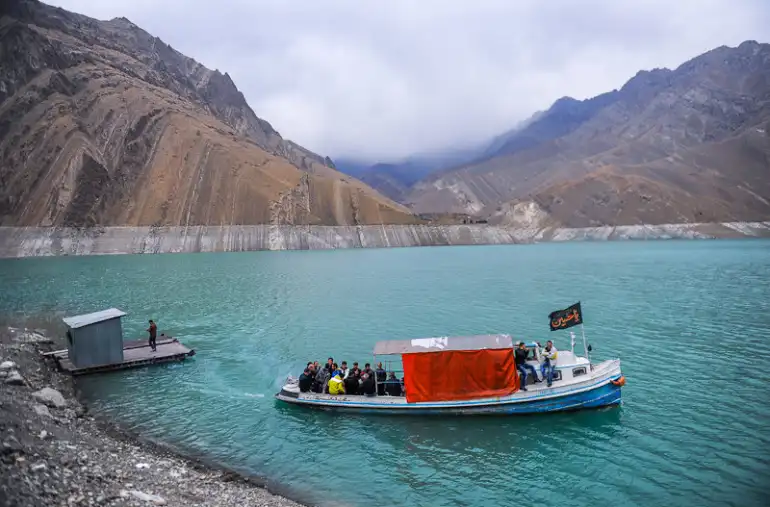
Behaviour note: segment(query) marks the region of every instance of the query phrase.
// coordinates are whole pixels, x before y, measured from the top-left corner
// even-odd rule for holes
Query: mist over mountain
[[[675,69],[640,71],[619,89],[580,101],[566,96],[518,127],[494,140],[481,157],[459,167],[434,172],[413,185],[403,201],[418,213],[462,213],[479,215],[498,222],[515,224],[523,208],[545,223],[578,226],[707,221],[766,220],[770,215],[770,45],[748,40],[737,47],[722,46],[687,61]]]

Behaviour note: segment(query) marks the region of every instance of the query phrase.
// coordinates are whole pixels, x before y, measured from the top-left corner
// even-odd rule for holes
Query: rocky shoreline
[[[47,256],[254,251],[267,250],[309,250],[430,246],[517,244],[524,243],[571,241],[746,238],[770,237],[770,222],[731,222],[727,223],[708,223],[637,225],[610,227],[572,228],[540,227],[529,223],[518,226],[497,226],[484,224],[458,225],[285,226],[260,225],[137,227],[99,227],[82,229],[61,227],[0,227],[0,258]]]
[[[29,507],[56,506],[99,506],[144,507],[159,505],[184,507],[197,506],[221,507],[252,506],[298,507],[303,505],[268,491],[265,483],[190,457],[184,456],[164,446],[140,439],[106,420],[96,418],[78,401],[73,379],[57,372],[40,356],[40,351],[49,349],[53,343],[39,331],[3,327],[0,331],[0,473],[0,506]]]

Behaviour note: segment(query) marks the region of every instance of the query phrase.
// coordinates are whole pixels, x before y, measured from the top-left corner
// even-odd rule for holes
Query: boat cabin
[[[408,403],[459,400],[510,395],[518,389],[518,378],[512,354],[513,341],[509,334],[458,337],[443,337],[406,340],[380,341],[375,345],[373,353],[375,364],[380,356],[399,356],[403,365],[403,381]]]
[[[520,378],[515,366],[512,352],[519,344],[506,334],[446,337],[383,341],[376,343],[373,353],[375,365],[384,356],[396,356],[395,360],[382,360],[387,372],[403,373],[402,384],[409,401],[430,401],[456,399],[456,396],[472,398],[483,396],[497,396],[518,390]],[[570,381],[590,372],[590,363],[587,358],[577,356],[573,350],[558,350],[552,381]],[[529,363],[539,372],[543,360],[541,347],[534,341],[524,342],[530,353]],[[530,375],[527,379],[527,385],[533,384],[536,380]],[[378,386],[378,393],[383,395],[382,388]]]

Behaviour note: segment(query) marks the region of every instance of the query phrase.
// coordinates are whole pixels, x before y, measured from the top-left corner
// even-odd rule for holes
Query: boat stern
[[[298,399],[300,392],[298,380],[293,377],[289,376],[281,388],[279,392],[275,394],[275,398],[283,401],[287,401],[291,402]]]

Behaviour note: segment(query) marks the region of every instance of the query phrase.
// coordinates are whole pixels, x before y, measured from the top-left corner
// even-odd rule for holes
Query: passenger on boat
[[[361,370],[358,365],[358,362],[353,362],[353,367],[350,371],[350,376],[353,376],[360,380],[361,374]]]
[[[334,362],[332,357],[329,357],[326,364],[327,368],[331,371],[333,371],[333,366]]]
[[[391,396],[401,396],[402,392],[401,384],[400,380],[396,378],[395,372],[390,372],[390,375],[385,385],[385,389],[387,394]]]
[[[330,369],[331,371],[331,377],[333,377],[337,375],[338,374],[342,374],[342,373],[337,364],[338,363],[333,363]]]
[[[552,385],[554,369],[555,368],[558,356],[558,352],[552,341],[548,340],[545,348],[543,354],[545,360],[541,366],[541,372],[544,379],[547,379],[547,384],[549,387]]]
[[[368,396],[374,396],[376,391],[375,386],[374,377],[370,374],[364,373],[362,376],[362,382],[360,386],[359,393],[360,394]]]
[[[334,374],[329,382],[329,394],[336,395],[345,394],[345,386],[341,374],[338,370],[335,375]]]
[[[382,362],[378,362],[377,367],[375,371],[376,378],[378,386],[378,395],[381,396],[385,395],[385,384],[387,377],[386,371],[383,367]]]
[[[313,381],[312,373],[309,367],[306,367],[302,374],[300,375],[299,380],[299,387],[301,392],[308,392],[312,389]]]
[[[348,377],[349,371],[346,361],[342,361],[340,370],[341,370],[343,377],[343,379],[346,379]]]
[[[530,371],[534,378],[535,382],[539,382],[535,368],[526,362],[529,355],[529,351],[523,342],[519,342],[518,348],[515,351],[515,361],[516,367],[521,376],[521,380],[520,387],[522,391],[527,391],[526,384],[528,375],[527,370]]]
[[[374,371],[371,368],[370,363],[365,363],[364,370],[363,368],[362,375],[365,374],[371,377],[374,375]]]
[[[331,376],[331,372],[328,367],[328,365],[325,365],[316,373],[314,387],[315,392],[319,393],[323,393],[328,391],[328,381]]]
[[[351,372],[348,376],[344,378],[345,392],[350,395],[355,395],[359,394],[359,389],[360,377]]]

